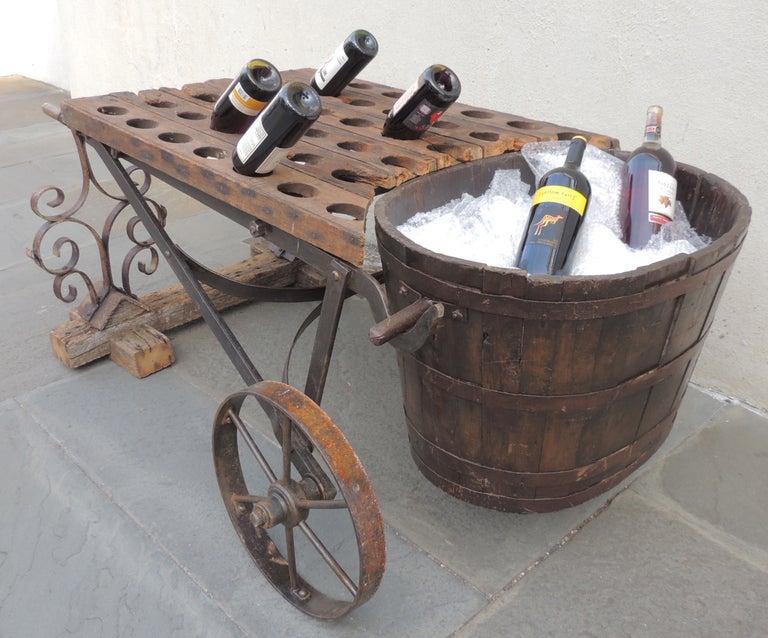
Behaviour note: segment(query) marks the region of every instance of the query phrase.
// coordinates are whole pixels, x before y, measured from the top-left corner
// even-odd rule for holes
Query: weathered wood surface
[[[140,297],[140,302],[150,310],[146,311],[136,305],[128,302],[120,304],[103,330],[98,330],[82,319],[77,317],[51,331],[50,337],[54,353],[67,367],[76,368],[111,354],[110,339],[118,337],[129,330],[149,326],[163,333],[201,318],[199,311],[180,283]],[[267,250],[256,254],[245,260],[221,269],[220,273],[231,278],[247,283],[278,287],[292,286],[297,280],[297,274],[301,265],[298,261],[290,262],[276,257]],[[243,299],[225,294],[204,286],[216,308],[221,310],[245,303]]]
[[[138,378],[143,378],[168,367],[176,360],[174,355],[170,340],[164,335],[150,325],[143,325],[130,327],[109,339],[110,349],[110,359]]]
[[[230,156],[239,136],[212,131],[208,125],[213,102],[227,86],[227,78],[188,84],[180,88],[162,88],[64,100],[58,118],[66,125],[200,191],[358,266],[364,261],[365,214],[376,188],[390,189],[410,179],[452,165],[519,149],[527,141],[568,138],[584,132],[594,143],[605,147],[618,148],[618,142],[610,137],[456,103],[422,139],[401,141],[380,136],[385,113],[402,91],[372,82],[354,82],[337,97],[323,97],[323,114],[270,176],[242,176],[233,171]],[[284,71],[284,79],[311,79],[312,69]]]
[[[270,176],[248,177],[233,172],[230,156],[239,136],[210,130],[210,109],[231,81],[224,78],[187,84],[179,88],[162,88],[64,100],[58,118],[67,126],[193,188],[358,266],[364,262],[366,212],[377,189],[392,189],[413,178],[454,165],[517,150],[528,141],[566,139],[577,133],[587,134],[593,143],[608,148],[619,148],[614,138],[457,103],[421,139],[404,141],[381,137],[381,129],[387,111],[403,91],[371,82],[354,81],[338,98],[323,97],[323,114]],[[150,325],[162,332],[198,318],[197,310],[178,285],[141,299],[153,310],[148,313],[130,304],[121,304],[102,332],[76,318],[52,331],[51,338],[55,354],[67,365],[74,368],[110,354],[110,340],[116,333]],[[275,275],[271,285],[288,285],[281,277],[298,277],[298,285],[314,285],[323,275],[304,268],[278,266],[267,257],[268,266],[252,260],[228,269],[236,276],[250,276],[263,283]],[[313,69],[284,71],[284,80],[311,80]],[[214,303],[223,308],[236,302],[213,291]]]
[[[435,173],[400,187],[377,202],[378,239],[389,299],[395,311],[421,296],[444,303],[445,319],[417,353],[399,352],[404,405],[413,457],[425,476],[451,494],[482,506],[511,511],[550,511],[578,504],[615,485],[642,463],[659,447],[669,432],[748,227],[750,211],[746,200],[731,184],[689,166],[678,165],[679,196],[696,231],[713,239],[706,248],[611,277],[529,277],[525,271],[493,268],[433,253],[405,238],[395,229],[412,211],[435,208],[456,196],[457,183],[467,190],[485,190],[496,168],[522,168],[520,155],[508,155]]]

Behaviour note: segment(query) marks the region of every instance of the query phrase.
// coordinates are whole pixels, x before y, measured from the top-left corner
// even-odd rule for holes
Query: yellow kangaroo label
[[[552,185],[539,188],[536,192],[533,199],[532,206],[545,202],[555,203],[567,206],[573,209],[582,217],[586,208],[587,201],[586,197],[574,189],[563,186]]]

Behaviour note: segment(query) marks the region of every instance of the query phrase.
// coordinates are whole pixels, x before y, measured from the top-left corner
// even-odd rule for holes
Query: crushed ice
[[[397,227],[405,236],[427,249],[456,258],[461,258],[503,268],[515,267],[531,204],[530,187],[521,180],[520,171],[516,169],[498,170],[487,190],[477,197],[466,194],[432,210],[419,212]],[[623,161],[591,145],[587,145],[581,167],[592,187],[592,196],[582,224],[564,269],[567,275],[590,275],[610,274],[629,271],[681,253],[690,253],[709,244],[709,239],[698,234],[691,226],[681,204],[677,202],[674,222],[664,226],[644,249],[632,249],[621,240],[619,213],[623,168]],[[562,166],[570,141],[528,143],[522,149],[522,154],[533,172],[536,183],[550,169]]]

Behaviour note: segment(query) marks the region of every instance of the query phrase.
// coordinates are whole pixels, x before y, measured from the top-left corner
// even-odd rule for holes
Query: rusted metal
[[[290,603],[309,615],[325,619],[339,618],[369,599],[378,588],[385,570],[385,541],[383,523],[375,494],[359,459],[341,432],[315,402],[291,386],[275,381],[264,381],[231,395],[221,403],[214,421],[213,436],[213,458],[221,495],[235,530],[252,559],[268,580]],[[269,406],[282,416],[283,450],[279,468],[274,468],[265,457],[263,435],[243,416],[245,403],[250,400]],[[314,476],[306,474],[292,479],[290,455],[292,431],[300,431],[312,445],[313,453],[327,466],[338,492],[338,496],[323,494]],[[315,511],[330,511],[340,519],[339,525],[351,524],[357,549],[355,571],[334,553],[334,547],[313,524]],[[303,569],[319,557],[341,589],[309,582]],[[260,468],[266,489],[255,493],[248,482],[243,464],[251,460]],[[301,550],[293,534],[297,528],[308,542]]]
[[[320,403],[326,381],[334,344],[351,269],[342,262],[334,260],[331,266],[323,302],[323,311],[320,316],[305,386],[305,392],[313,401]]]
[[[145,275],[153,275],[159,263],[157,251],[151,240],[141,239],[137,232],[141,222],[135,215],[127,220],[126,233],[131,245],[121,262],[121,286],[116,283],[112,270],[111,235],[118,219],[129,206],[126,198],[111,194],[98,182],[91,168],[83,135],[72,131],[81,167],[82,182],[80,192],[75,203],[61,213],[56,210],[65,203],[65,194],[60,188],[48,185],[38,189],[31,197],[30,204],[32,211],[44,221],[35,236],[27,255],[41,268],[54,276],[53,290],[56,297],[66,303],[73,303],[80,295],[75,280],[85,287],[87,295],[75,312],[97,329],[103,329],[116,308],[121,302],[126,301],[147,310],[138,300],[131,287],[131,272],[135,269]],[[55,258],[61,258],[67,249],[69,256],[64,265],[52,265],[43,254],[42,245],[50,240],[48,236],[64,231],[65,228],[85,230],[95,242],[99,255],[100,279],[95,279],[80,268],[80,247],[74,239],[62,234],[52,241],[51,252]],[[106,218],[100,231],[76,216],[87,200],[91,183],[101,193],[116,203]],[[166,209],[146,195],[152,182],[146,173],[137,188],[158,222],[164,225]],[[45,112],[54,117],[61,115],[49,106]],[[135,179],[138,174],[132,168],[130,172]]]

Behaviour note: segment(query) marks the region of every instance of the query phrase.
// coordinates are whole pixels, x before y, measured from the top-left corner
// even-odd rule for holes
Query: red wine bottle
[[[239,173],[247,175],[263,175],[271,173],[278,162],[285,157],[290,149],[319,116],[322,109],[320,97],[310,85],[302,82],[294,81],[285,84],[276,95],[260,113],[238,142],[233,153],[233,168]]]
[[[620,213],[624,242],[633,248],[643,248],[654,234],[659,232],[662,226],[673,220],[676,201],[677,182],[675,178],[676,164],[671,154],[661,144],[661,136],[662,106],[650,106],[647,112],[645,132],[643,143],[630,154],[626,163]]]
[[[310,85],[322,96],[338,96],[343,89],[347,86],[378,53],[378,43],[375,37],[369,32],[365,30],[356,30],[351,33],[337,48],[321,67],[316,70]]]
[[[214,106],[210,122],[210,128],[222,132],[240,134],[245,132],[264,106],[276,95],[282,84],[282,79],[278,70],[270,63],[261,59],[254,59],[249,61],[225,91],[219,98]]]
[[[589,181],[580,168],[587,142],[584,137],[576,136],[571,141],[563,167],[553,169],[544,174],[540,180],[534,195],[522,249],[517,266],[534,275],[547,275],[560,274],[590,200],[591,188]]]
[[[455,73],[446,66],[437,64],[426,69],[409,89],[398,98],[387,115],[382,132],[384,136],[400,139],[415,139],[421,136],[459,97],[461,90],[461,84]]]

